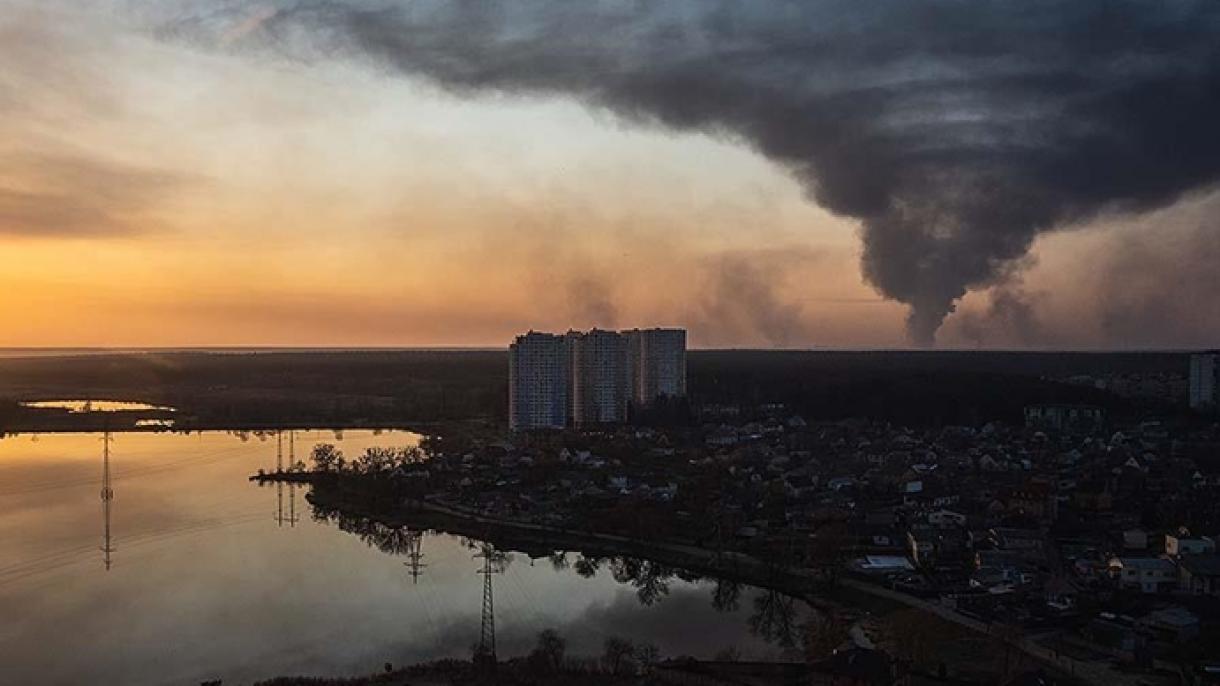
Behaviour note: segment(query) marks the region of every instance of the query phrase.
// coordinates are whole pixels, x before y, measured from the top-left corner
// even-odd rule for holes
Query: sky
[[[502,346],[523,330],[684,325],[695,347],[890,348],[1213,348],[1220,339],[1220,148],[1213,116],[1220,114],[1220,22],[1205,2],[1140,7],[1112,2],[1115,16],[1074,11],[1094,4],[1042,2],[1037,13],[1016,14],[994,3],[880,2],[866,11],[841,2],[764,4],[731,11],[723,3],[523,2],[509,10],[463,2],[269,2],[0,0],[0,346]]]

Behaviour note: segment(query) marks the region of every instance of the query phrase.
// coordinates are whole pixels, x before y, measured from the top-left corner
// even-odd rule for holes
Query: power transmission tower
[[[422,542],[423,536],[421,531],[411,532],[407,551],[408,562],[404,563],[408,568],[414,584],[418,584],[418,580],[423,574],[423,570],[427,565],[423,563]]]
[[[289,508],[290,508],[288,520],[289,525],[294,528],[299,519],[295,511],[295,492],[296,486],[295,482],[289,482]],[[295,431],[290,429],[289,434],[289,471],[296,471],[295,442]]]
[[[288,489],[289,493],[289,510],[286,516],[284,509],[284,483],[282,478],[277,478],[276,482],[277,500],[277,507],[274,519],[281,528],[285,523],[294,528],[299,519],[295,511],[295,483],[289,483]],[[277,450],[276,473],[278,477],[282,477],[284,471],[283,458],[283,438],[281,430],[277,430]],[[293,435],[290,430],[289,439],[289,458],[291,470],[295,455],[294,448]]]
[[[300,520],[295,510],[295,494],[296,484],[289,482],[289,515],[287,519],[290,527],[295,528],[295,524]]]
[[[283,490],[283,482],[281,478],[283,470],[283,448],[282,431],[278,429],[276,433],[277,439],[276,480],[277,502],[277,507],[275,517],[278,526],[282,527],[284,523]]]
[[[111,555],[114,551],[111,542],[111,515],[112,503],[114,495],[111,481],[110,462],[110,448],[112,437],[110,431],[106,430],[103,437],[103,481],[100,495],[102,504],[104,525],[102,553],[104,553],[103,559],[106,570],[110,569],[112,564]]]
[[[484,576],[480,640],[477,658],[492,666],[497,662],[495,635],[495,625],[492,575],[503,571],[503,555],[496,552],[490,544],[484,543],[479,553],[473,556],[477,558],[483,558],[483,568],[477,572]]]

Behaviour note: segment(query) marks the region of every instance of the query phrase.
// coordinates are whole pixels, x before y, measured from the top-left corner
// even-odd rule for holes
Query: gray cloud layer
[[[195,184],[198,180],[170,172],[142,169],[84,156],[17,153],[0,155],[0,164],[21,182],[21,187],[8,186],[0,177],[0,235],[55,236],[89,236],[123,234],[136,230],[135,219],[154,208],[165,199]]]
[[[1184,347],[1215,347],[1220,337],[1220,248],[1220,197],[1212,196],[1198,206],[1196,216],[1189,216],[1176,223],[1167,212],[1151,219],[1157,222],[1170,222],[1164,227],[1125,235],[1097,259],[1095,280],[1092,284],[1104,339],[1135,347],[1154,347],[1169,339]]]
[[[1088,219],[1101,210],[1141,211],[1171,203],[1183,193],[1212,184],[1220,173],[1220,4],[1210,0],[1153,3],[1106,0],[1001,1],[905,0],[738,3],[720,2],[579,2],[540,0],[500,3],[429,0],[409,3],[324,1],[283,3],[250,34],[270,38],[275,46],[318,59],[338,49],[461,92],[499,92],[572,97],[635,121],[729,137],[748,144],[800,178],[814,200],[831,211],[862,221],[863,274],[883,295],[911,306],[908,324],[913,340],[927,344],[966,290],[992,285],[1027,252],[1037,233]],[[178,32],[217,25],[217,14],[176,24]],[[235,2],[227,6],[237,19],[257,14]]]

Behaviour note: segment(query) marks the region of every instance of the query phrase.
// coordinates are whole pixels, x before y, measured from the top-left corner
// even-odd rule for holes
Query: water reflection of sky
[[[174,408],[149,404],[141,402],[127,401],[97,400],[43,400],[39,401],[27,401],[20,403],[24,407],[40,409],[59,409],[66,410],[71,413],[134,411],[154,411],[173,412]]]
[[[414,584],[401,556],[385,554],[331,524],[312,521],[301,491],[294,494],[300,521],[294,526],[276,523],[277,489],[248,483],[250,472],[275,465],[275,438],[206,434],[117,434],[113,444],[113,568],[103,567],[101,505],[102,443],[98,434],[24,435],[0,439],[0,591],[0,683],[192,683],[221,677],[227,685],[279,674],[355,674],[376,671],[385,660],[397,663],[467,654],[478,639],[481,588],[472,551],[450,536],[429,536],[423,540],[424,575]],[[672,580],[662,602],[642,607],[633,587],[617,583],[604,568],[591,580],[520,555],[495,579],[498,643],[502,657],[527,651],[539,629],[555,627],[568,638],[570,653],[597,653],[605,636],[620,635],[658,645],[664,654],[706,656],[732,646],[748,657],[773,656],[777,650],[750,636],[746,626],[751,600],[747,593],[736,612],[718,613],[711,604],[712,585]],[[334,442],[351,456],[372,445],[401,445],[415,440],[412,434],[346,431],[339,441],[332,432],[298,432],[298,457],[316,442]]]

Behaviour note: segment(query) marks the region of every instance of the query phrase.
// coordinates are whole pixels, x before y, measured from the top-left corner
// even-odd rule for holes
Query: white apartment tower
[[[653,328],[644,330],[636,329],[624,333],[628,339],[631,382],[631,398],[636,407],[649,407],[659,398],[685,397],[686,393],[686,332],[682,329]]]
[[[594,329],[586,333],[570,332],[567,336],[571,352],[571,403],[572,421],[576,426],[622,422],[626,420],[630,386],[630,370],[626,337],[618,332]]]
[[[1189,391],[1189,403],[1191,408],[1199,410],[1217,408],[1217,359],[1220,353],[1211,352],[1191,355],[1190,364]]]
[[[517,337],[510,347],[509,400],[509,422],[512,431],[619,423],[627,420],[629,406],[648,407],[661,397],[683,397],[686,393],[685,330],[660,328],[619,332],[595,329],[586,332],[570,331],[565,335],[531,332]]]
[[[512,431],[545,428],[564,428],[569,416],[569,359],[568,344],[564,336],[532,332],[517,337],[509,349],[509,423]]]

